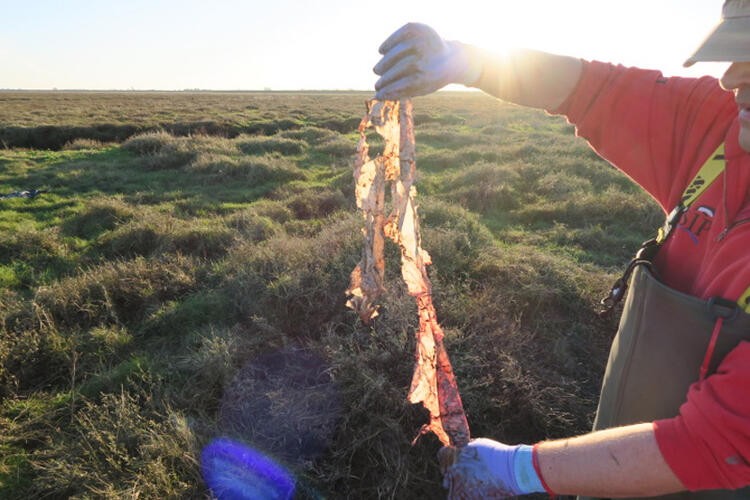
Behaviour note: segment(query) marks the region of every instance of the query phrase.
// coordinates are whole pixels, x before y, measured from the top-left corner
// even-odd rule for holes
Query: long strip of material
[[[422,249],[414,183],[416,174],[415,145],[411,101],[371,101],[367,102],[367,113],[359,125],[360,137],[354,163],[355,191],[357,206],[362,212],[365,223],[363,230],[364,244],[361,261],[352,272],[347,305],[356,311],[364,323],[370,324],[378,314],[378,300],[384,292],[384,245],[386,236],[395,242],[401,249],[401,272],[409,294],[416,298],[419,318],[419,328],[416,334],[415,368],[408,399],[411,403],[422,403],[430,414],[430,422],[424,425],[417,436],[433,431],[444,445],[463,446],[470,440],[469,429],[454,375],[443,341],[444,333],[438,322],[431,294],[432,286],[425,267],[431,263],[429,254]],[[371,126],[384,140],[384,151],[374,159],[370,159],[366,133]],[[391,213],[386,217],[386,186],[390,182]]]

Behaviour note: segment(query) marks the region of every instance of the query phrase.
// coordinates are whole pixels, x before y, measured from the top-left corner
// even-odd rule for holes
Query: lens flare
[[[341,414],[340,392],[333,378],[330,365],[323,356],[311,350],[292,346],[259,355],[248,361],[236,374],[226,389],[219,409],[218,422],[221,436],[245,443],[272,455],[277,460],[293,470],[305,467],[324,453],[329,447]]]
[[[201,465],[203,477],[214,495],[220,500],[287,500],[292,498],[295,490],[295,482],[289,472],[269,458],[257,451],[243,444],[224,438],[220,438],[213,441],[203,449],[201,456]]]

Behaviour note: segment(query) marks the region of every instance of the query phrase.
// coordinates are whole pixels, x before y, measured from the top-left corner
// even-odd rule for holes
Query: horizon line
[[[0,88],[0,92],[374,92],[374,90],[368,89],[275,89],[271,88],[255,89],[221,89],[199,88],[171,89],[164,89],[154,88],[150,89],[116,88],[102,89],[92,88],[56,88]]]
[[[207,89],[197,88],[175,89],[160,89],[156,88],[152,89],[120,89],[116,88],[108,89],[64,88],[0,88],[1,93],[19,92],[70,93],[78,92],[85,93],[102,93],[111,92],[134,93],[146,93],[150,92],[155,93],[159,92],[164,93],[305,93],[332,93],[336,92],[365,93],[374,93],[374,89],[275,89],[271,88],[255,89]],[[435,92],[454,92],[479,91],[479,89],[471,88],[463,88],[447,89],[443,88]]]

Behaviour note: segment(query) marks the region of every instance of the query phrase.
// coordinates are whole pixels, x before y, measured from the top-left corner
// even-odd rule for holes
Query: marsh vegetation
[[[0,194],[29,189],[47,190],[35,198],[0,199],[0,498],[79,497],[206,498],[199,466],[200,450],[213,438],[227,434],[254,445],[287,466],[299,480],[301,497],[320,494],[328,498],[433,498],[442,495],[436,460],[437,441],[429,436],[410,444],[426,415],[405,401],[412,367],[415,306],[400,284],[395,248],[387,272],[388,294],[374,327],[366,327],[344,306],[349,274],[360,257],[360,220],[353,204],[351,161],[367,94],[349,93],[0,93]],[[572,435],[590,427],[615,319],[598,317],[598,300],[633,251],[659,223],[662,213],[646,195],[593,153],[562,118],[507,105],[475,93],[444,93],[415,100],[418,184],[425,250],[431,253],[435,300],[473,434],[515,443]]]

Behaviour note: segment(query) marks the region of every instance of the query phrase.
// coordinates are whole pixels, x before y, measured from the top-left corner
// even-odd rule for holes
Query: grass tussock
[[[273,221],[279,223],[284,223],[293,219],[294,215],[291,209],[282,200],[277,200],[263,199],[253,204],[249,210],[253,214],[263,217],[267,217]]]
[[[301,180],[306,177],[304,171],[287,158],[270,155],[255,156],[241,158],[222,155],[201,154],[187,168],[188,173],[197,173],[207,176],[214,182],[225,182],[229,180],[239,180],[251,185],[260,185],[270,183],[282,183],[294,180]]]
[[[71,151],[86,150],[97,150],[108,146],[100,140],[85,138],[76,138],[69,142],[64,145],[62,149]]]
[[[279,133],[280,137],[291,139],[299,141],[303,141],[309,145],[315,145],[332,139],[338,137],[338,134],[334,131],[325,128],[314,126],[305,126],[305,127],[295,130],[284,131]]]
[[[237,146],[243,153],[253,155],[263,155],[269,153],[278,153],[285,156],[292,155],[298,155],[304,152],[307,146],[306,141],[284,137],[270,136],[272,137],[239,137]]]
[[[176,138],[163,131],[158,131],[132,137],[122,144],[123,149],[135,153],[141,157],[141,164],[147,169],[152,170],[175,169],[189,164],[196,156],[189,140],[181,138]]]
[[[53,229],[47,230],[32,230],[16,231],[11,236],[0,243],[0,258],[4,262],[9,262],[18,260],[31,261],[40,261],[44,264],[51,264],[56,258],[64,256],[67,252],[65,244],[60,240],[59,232]]]
[[[126,347],[128,337],[166,303],[189,295],[196,285],[196,263],[186,258],[179,257],[157,263],[140,258],[130,261],[117,261],[93,267],[78,275],[60,280],[51,286],[39,288],[32,301],[20,304],[15,300],[4,319],[6,335],[2,343],[4,391],[24,391],[46,387],[63,387],[76,382],[76,378],[102,364],[119,363],[120,352],[116,347]]]
[[[83,328],[106,324],[134,324],[164,301],[182,297],[196,286],[195,275],[197,264],[190,258],[178,256],[160,261],[138,257],[132,260],[114,260],[91,268],[75,276],[63,279],[51,286],[39,289],[34,299],[35,316],[52,327],[59,328]]]
[[[294,218],[298,220],[305,220],[322,218],[327,217],[337,211],[347,208],[351,208],[352,204],[341,191],[328,189],[321,190],[306,190],[298,194],[290,196],[287,203],[288,208],[292,211]]]
[[[146,212],[141,219],[131,221],[118,227],[97,239],[97,251],[105,256],[112,258],[127,258],[137,256],[158,256],[168,254],[190,255],[207,259],[215,259],[225,254],[237,238],[235,231],[223,225],[197,220],[186,221],[176,217],[156,212]]]
[[[227,226],[235,229],[245,239],[254,242],[258,242],[266,240],[280,232],[282,226],[275,220],[271,216],[261,215],[255,209],[250,209],[231,215],[226,222]]]
[[[63,225],[64,232],[72,236],[87,239],[95,238],[104,232],[126,223],[136,217],[136,208],[115,197],[102,197],[89,202],[83,210],[65,221]]]
[[[460,170],[446,181],[456,187],[450,196],[472,211],[482,213],[495,210],[510,210],[518,207],[523,200],[523,196],[517,191],[521,175],[516,165],[508,165],[500,166],[484,162],[480,162]]]
[[[347,288],[349,273],[359,259],[357,249],[356,228],[359,221],[355,218],[348,218],[323,229],[319,234],[312,238],[289,236],[284,235],[270,239],[258,245],[250,244],[236,246],[227,258],[226,280],[224,285],[228,291],[228,296],[233,297],[235,310],[242,314],[261,317],[293,337],[317,336],[326,322],[343,312],[342,290]]]
[[[49,451],[32,462],[33,471],[38,479],[28,492],[34,496],[94,496],[104,498],[131,496],[151,498],[183,498],[198,494],[200,477],[196,474],[195,457],[198,453],[196,440],[184,415],[171,409],[154,407],[145,396],[137,397],[127,393],[106,395],[98,402],[82,401],[80,410],[76,412],[66,431],[54,437]]]
[[[337,135],[319,142],[315,147],[315,151],[328,157],[336,159],[349,159],[353,157],[354,151],[356,151],[356,140],[352,138]]]
[[[124,142],[122,146],[125,150],[132,152],[138,155],[152,155],[160,152],[171,145],[176,139],[165,131],[157,131],[139,135],[131,138]]]
[[[34,229],[36,228],[18,228],[8,232],[0,242],[0,282],[5,286],[15,288],[28,288],[40,283],[46,283],[69,272],[75,264],[75,258],[71,253],[71,249],[61,236],[59,228]]]

